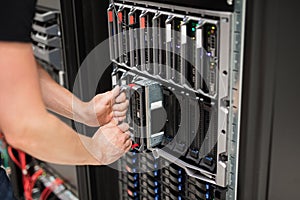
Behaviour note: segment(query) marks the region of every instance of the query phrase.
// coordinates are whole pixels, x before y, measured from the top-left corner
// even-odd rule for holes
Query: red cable
[[[25,153],[24,153],[19,150],[17,150],[19,156],[20,162],[17,160],[13,153],[12,148],[11,146],[8,146],[8,153],[14,163],[21,169],[22,173],[22,179],[24,191],[24,195],[27,200],[31,200],[32,199],[31,194],[28,193],[31,191],[28,191],[30,183],[29,178],[24,173],[26,169],[26,157]]]
[[[61,179],[57,178],[51,183],[51,184],[44,189],[40,197],[40,200],[46,200],[52,192],[51,187],[53,186],[57,186],[63,183],[63,181]]]
[[[8,146],[7,151],[8,149],[8,153],[13,162],[21,169],[22,168],[20,162],[18,161],[17,160],[14,155],[12,151],[12,147],[10,146]]]
[[[45,198],[45,196],[49,190],[49,189],[47,186],[43,191],[40,196],[40,200],[44,200]]]
[[[31,188],[31,178],[27,171],[26,162],[26,154],[23,152],[19,150],[17,150],[19,155],[21,167],[22,172],[23,176],[24,195],[25,195],[26,200],[31,200],[32,198],[32,191],[30,190]]]
[[[41,169],[40,169],[34,173],[31,177],[31,181],[30,190],[32,192],[34,186],[38,178],[42,175],[44,171]]]
[[[47,200],[47,199],[50,195],[50,194],[53,192],[49,189],[45,195],[43,200]]]
[[[22,173],[22,178],[24,191],[24,195],[26,200],[32,200],[32,190],[39,176],[42,175],[43,171],[44,170],[40,169],[37,171],[31,176],[30,175],[27,171],[26,162],[26,154],[23,152],[19,150],[17,150],[19,157],[19,159],[20,161],[17,160],[13,153],[12,148],[11,146],[8,146],[8,153],[14,163],[21,169]]]
[[[40,177],[42,175],[44,171],[41,169],[37,170],[31,177],[27,171],[26,162],[26,154],[23,152],[19,150],[17,150],[19,157],[20,161],[17,160],[13,153],[12,148],[11,146],[8,146],[8,152],[11,158],[16,165],[21,169],[22,173],[23,184],[24,190],[24,195],[26,200],[32,200],[32,190],[39,176]],[[54,185],[59,185],[63,183],[63,181],[61,179],[57,178],[51,183],[51,185],[45,188],[41,194],[40,199],[42,200],[46,200],[52,192],[51,187]]]

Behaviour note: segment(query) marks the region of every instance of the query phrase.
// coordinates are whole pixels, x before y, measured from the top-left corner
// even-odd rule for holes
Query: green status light
[[[193,27],[192,30],[193,31],[197,30]]]

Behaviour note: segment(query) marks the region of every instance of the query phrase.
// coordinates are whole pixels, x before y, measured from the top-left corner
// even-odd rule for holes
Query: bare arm
[[[37,63],[40,84],[42,95],[42,97],[46,107],[50,110],[57,113],[70,119],[73,119],[75,115],[77,119],[77,120],[81,122],[82,122],[85,117],[87,108],[87,103],[83,102],[70,92],[55,82],[43,68],[38,64]],[[73,103],[77,107],[83,109],[79,110],[73,109]]]
[[[43,68],[38,64],[38,71],[40,82],[43,100],[47,108],[52,111],[57,113],[70,119],[72,119],[91,126],[96,126],[103,125],[107,123],[112,119],[114,110],[114,117],[124,117],[128,106],[128,100],[126,100],[125,94],[121,94],[117,99],[118,104],[113,108],[112,106],[116,98],[119,94],[119,89],[117,88],[113,90],[96,96],[89,102],[83,102],[74,95],[72,93],[55,82]]]
[[[32,155],[33,156],[45,161],[63,164],[101,164],[102,160],[101,154],[97,159],[88,152],[83,144],[88,145],[95,146],[94,144],[101,145],[97,137],[92,139],[79,135],[66,125],[47,112],[43,102],[41,92],[36,65],[33,55],[31,45],[18,43],[0,42],[0,67],[1,71],[0,76],[0,126],[9,144]],[[115,133],[116,138],[120,138],[115,144],[123,150],[128,150],[128,145],[130,145],[130,141],[128,141],[128,137],[124,137],[116,127],[113,127],[109,130]],[[104,128],[102,131],[105,132]]]

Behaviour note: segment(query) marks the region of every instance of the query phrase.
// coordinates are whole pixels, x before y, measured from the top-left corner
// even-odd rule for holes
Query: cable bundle
[[[32,191],[36,182],[40,176],[44,173],[44,170],[40,168],[31,175],[28,173],[26,159],[26,154],[20,150],[16,150],[18,154],[19,158],[19,160],[17,160],[13,153],[13,150],[11,146],[8,146],[8,153],[14,163],[21,169],[22,173],[23,186],[24,190],[24,195],[26,200],[33,200],[32,195]],[[54,186],[56,186],[62,184],[63,182],[61,179],[57,178],[48,186],[46,187],[45,188],[41,194],[40,199],[41,200],[46,200],[52,192],[53,185]]]

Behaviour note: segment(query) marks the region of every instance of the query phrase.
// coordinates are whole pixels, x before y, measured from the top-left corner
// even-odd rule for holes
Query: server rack
[[[297,46],[299,42],[299,37],[287,37],[285,30],[277,23],[284,24],[288,27],[293,27],[293,32],[296,36],[300,28],[298,22],[294,20],[297,12],[297,1],[268,0],[258,1],[247,2],[246,9],[246,25],[244,61],[243,86],[241,118],[241,134],[239,172],[235,175],[238,179],[237,199],[285,199],[298,197],[297,188],[299,188],[299,178],[297,157],[299,148],[295,148],[298,140],[297,127],[299,107],[286,106],[298,104],[299,94],[294,86],[299,84],[297,76],[299,72],[297,65]],[[75,36],[73,49],[77,49],[77,58],[72,60],[81,63],[86,55],[101,41],[107,37],[103,30],[107,27],[102,25],[107,23],[106,13],[109,3],[90,0],[72,2],[69,8],[74,8],[75,18],[74,22]],[[118,177],[126,183],[130,175],[134,181],[135,174],[121,174],[107,167],[80,167],[77,174],[79,181],[79,193],[80,199],[118,199],[127,192],[121,186],[117,194],[115,186],[119,184]],[[199,187],[202,192],[207,188],[197,179],[191,178],[185,185],[191,199],[196,199],[196,195],[200,196],[204,193],[198,193]],[[185,181],[186,174],[171,164],[167,169],[163,169],[159,176],[167,180],[175,182],[178,186],[179,181],[170,178],[170,173]],[[206,9],[214,8],[221,10],[219,4],[201,1],[196,4]],[[99,88],[105,90],[111,87],[106,81],[99,83]],[[142,189],[148,175],[142,174],[139,184]],[[179,2],[183,6],[195,5],[189,1]],[[160,185],[160,191],[166,191],[166,188]],[[240,63],[240,57],[233,58]],[[106,73],[108,79],[112,70]],[[77,68],[74,73],[71,77],[75,78]],[[144,189],[145,195],[150,191]],[[152,161],[152,157],[144,159]],[[154,164],[146,167],[154,168]],[[288,125],[290,129],[283,129]],[[149,184],[156,183],[152,180]],[[237,23],[236,27],[242,25]],[[287,117],[287,113],[292,116]]]
[[[239,106],[237,102],[239,97],[233,98],[233,92],[239,95],[241,69],[231,59],[231,54],[241,58],[243,31],[243,26],[234,26],[237,22],[242,24],[243,9],[236,9],[233,13],[190,8],[158,3],[148,2],[126,1],[122,2],[112,2],[108,9],[108,24],[110,31],[110,48],[115,50],[111,60],[115,63],[115,79],[121,78],[121,85],[129,85],[131,92],[129,122],[133,133],[134,147],[131,153],[124,158],[124,163],[120,163],[120,170],[125,168],[128,173],[127,177],[120,171],[120,188],[127,188],[127,192],[122,190],[120,192],[124,199],[145,199],[149,198],[158,199],[190,198],[217,199],[236,198],[236,178],[238,143],[239,134],[238,129],[230,129],[235,126],[239,127]],[[179,103],[170,109],[171,113],[167,113],[166,120],[168,124],[162,129],[156,130],[155,118],[160,117],[163,106],[156,107],[170,97],[166,97],[162,94],[168,91],[172,93]],[[157,166],[166,164],[168,161],[173,163],[179,171],[185,171],[183,176],[178,177],[174,174],[164,174]],[[194,177],[207,189],[191,191],[186,184]],[[159,62],[154,64],[159,65],[159,71],[152,66],[157,51],[164,51],[165,63]],[[165,35],[162,49],[153,49],[153,37],[159,37]],[[161,21],[162,26],[152,30],[155,15],[165,16],[165,21]],[[137,43],[138,48],[132,49],[130,53],[124,53],[128,39],[130,44]],[[169,118],[179,110],[180,115],[177,123]],[[129,70],[131,74],[119,77],[120,69]],[[178,126],[178,133],[171,132],[169,126]],[[127,35],[126,26],[131,23],[130,29],[134,29]],[[139,14],[134,15],[123,12],[127,9]],[[153,35],[158,28],[161,32],[160,36]],[[242,8],[242,2],[237,2],[236,7]],[[134,64],[124,62],[125,58],[134,62]],[[153,153],[151,160],[149,157],[149,151]],[[236,104],[235,111],[231,104]],[[147,175],[140,174],[139,169]],[[134,36],[132,32],[135,32],[138,37]],[[166,109],[171,105],[165,104]],[[157,73],[153,75],[154,70],[159,72]],[[130,21],[138,21],[134,24]]]
[[[246,32],[245,49],[245,65],[243,91],[243,99],[241,131],[240,171],[238,176],[239,184],[238,195],[239,199],[279,199],[298,198],[297,188],[299,188],[299,172],[298,174],[299,161],[292,159],[299,153],[299,149],[294,143],[300,139],[297,133],[299,108],[294,106],[299,99],[300,95],[296,89],[299,84],[299,79],[296,77],[299,72],[299,68],[294,67],[298,62],[296,55],[300,54],[296,49],[299,47],[300,41],[299,37],[286,37],[285,33],[278,24],[282,24],[294,27],[296,35],[299,31],[300,24],[292,19],[296,14],[299,3],[295,1],[267,1],[255,1],[247,3],[246,30],[252,30]],[[287,165],[288,160],[292,161]]]
[[[31,36],[33,43],[34,54],[38,62],[45,68],[55,81],[56,81],[62,86],[70,90],[71,90],[70,84],[72,84],[73,74],[75,70],[73,65],[77,63],[74,61],[76,50],[70,42],[74,42],[74,37],[68,36],[73,27],[68,24],[68,21],[72,19],[70,15],[71,13],[67,4],[60,1],[52,1],[42,0],[37,2],[36,12],[33,23]],[[76,166],[66,166],[53,164],[39,161],[39,165],[45,169],[49,174],[49,178],[58,177],[62,179],[70,190],[66,196],[60,195],[61,191],[54,192],[59,199],[70,198],[77,199],[78,195],[78,185],[76,171]],[[72,121],[60,116],[58,117],[72,128]],[[52,181],[46,178],[42,178],[41,181],[46,187],[47,183]]]
[[[299,85],[296,77],[299,71],[293,67],[297,64],[296,56],[288,58],[288,65],[284,64],[289,54],[296,55],[299,39],[295,37],[286,37],[285,29],[281,29],[276,22],[287,23],[291,27],[300,27],[293,18],[297,12],[297,2],[280,0],[272,1],[267,0],[259,1],[254,0],[241,7],[236,7],[237,0],[230,6],[226,6],[225,10],[230,12],[234,9],[246,9],[245,53],[241,52],[245,59],[243,62],[235,53],[232,58],[239,63],[244,63],[242,104],[241,113],[241,134],[239,171],[235,175],[238,181],[237,199],[274,199],[297,198],[297,189],[300,185],[296,181],[299,177],[296,169],[300,162],[295,161],[289,171],[285,171],[284,181],[291,184],[286,184],[282,180],[272,181],[282,176],[273,175],[280,170],[288,169],[286,163],[293,160],[292,156],[296,157],[298,151],[291,145],[285,145],[286,139],[293,143],[299,140],[293,131],[288,131],[289,137],[279,133],[277,129],[288,124],[296,130],[298,107],[291,109],[279,103],[287,100],[284,95],[294,95],[287,101],[294,105],[299,97],[297,91],[285,90],[293,85]],[[81,63],[86,55],[100,42],[109,36],[104,31],[107,23],[106,10],[109,6],[109,2],[89,1],[76,1],[75,5],[78,57]],[[120,187],[118,194],[115,190],[118,184],[118,177],[126,182],[129,176],[135,177],[135,174],[120,174],[116,171],[108,167],[85,167],[78,175],[83,185],[79,187],[80,199],[120,199],[122,195],[126,194],[125,188]],[[224,10],[222,5],[211,2],[178,1],[178,5],[183,6],[191,5],[206,9]],[[188,193],[191,189],[193,194],[197,193],[196,189],[203,187],[197,179],[192,179],[187,183]],[[280,73],[294,81],[288,82],[278,82]],[[174,165],[165,170],[159,176],[168,178],[168,171],[173,170]],[[104,81],[99,84],[101,89],[109,89],[111,85]],[[286,112],[293,113],[293,117],[280,120],[279,116],[284,117]],[[280,147],[285,147],[285,156],[276,153]],[[282,51],[283,46],[286,50],[285,41],[289,46],[289,51]],[[278,125],[275,132],[271,124],[275,125],[275,120]],[[90,38],[84,34],[84,30],[88,30]],[[172,173],[179,175],[183,172],[179,170]],[[139,182],[140,186],[145,182],[142,177]],[[106,77],[109,81],[112,68]],[[279,63],[274,61],[274,56],[278,58]],[[295,34],[300,29],[294,28]],[[243,24],[236,23],[237,28]],[[282,158],[286,162],[279,162]],[[196,199],[196,195],[189,198]],[[279,115],[282,108],[283,114]],[[164,1],[165,4],[171,1]],[[277,102],[273,104],[269,102]]]
[[[35,16],[33,22],[31,36],[34,54],[38,63],[43,67],[56,82],[67,89],[71,90],[78,69],[76,57],[75,36],[69,33],[74,33],[73,12],[72,7],[70,2],[56,0],[52,1],[44,0],[39,0],[37,3]],[[42,168],[44,173],[38,180],[34,190],[33,198],[37,198],[41,193],[44,188],[52,184],[55,179],[60,179],[63,183],[54,188],[50,198],[61,199],[78,199],[78,192],[77,171],[76,166],[57,165],[37,160],[34,158],[26,155],[30,174]],[[23,199],[24,194],[22,182],[22,176],[20,171],[14,163],[11,163],[12,171],[11,178],[14,188],[15,196],[19,199]],[[60,119],[70,126],[72,126],[72,122],[65,118],[59,116]]]
[[[288,131],[288,138],[274,130],[274,120],[279,125],[275,126],[280,129],[287,123],[296,130],[298,108],[288,108],[282,102],[286,95],[293,95],[293,98],[288,100],[291,104],[297,104],[296,100],[300,98],[297,92],[285,89],[298,84],[297,79],[298,70],[293,67],[297,63],[296,56],[293,58],[287,55],[296,55],[299,39],[296,37],[286,37],[284,30],[278,26],[278,22],[283,24],[287,23],[290,27],[294,27],[295,34],[299,29],[299,24],[293,18],[297,12],[297,2],[293,1],[249,1],[241,8],[246,10],[246,19],[245,50],[243,54],[245,59],[242,63],[244,65],[242,93],[241,124],[241,137],[239,163],[239,169],[238,173],[234,174],[238,180],[237,199],[268,199],[297,198],[297,189],[300,185],[296,181],[299,177],[296,169],[299,164],[297,161],[292,161],[293,165],[289,166],[289,171],[285,171],[283,178],[286,182],[279,180],[279,176],[273,174],[277,171],[287,169],[287,162],[297,155],[298,150],[293,149],[293,145],[285,145],[288,140],[293,144],[297,139],[297,134],[293,131]],[[117,175],[115,171],[105,167],[100,169],[94,168],[91,177],[99,177],[92,180],[93,199],[120,199],[123,194],[126,199],[126,187],[120,187],[120,193],[116,194],[115,189],[116,183],[115,179]],[[201,7],[204,9],[210,9],[223,10],[214,2],[206,2],[192,2],[193,7]],[[119,174],[120,180],[124,180],[126,186],[126,180],[134,180],[135,174]],[[279,78],[279,73],[289,77],[294,81],[288,82],[282,82],[278,83]],[[194,187],[198,181],[193,180],[188,183],[189,190],[201,188],[201,186]],[[292,118],[278,119],[287,115],[280,115],[280,109],[282,113],[290,112],[294,114]],[[285,156],[278,154],[278,147],[285,147]],[[180,1],[178,5],[185,6],[191,5],[191,1]],[[143,188],[144,181],[143,176],[139,182],[139,187]],[[285,41],[292,48],[283,52],[282,48],[286,49]],[[234,60],[240,63],[240,57],[234,54]],[[108,173],[113,174],[109,182],[103,177],[109,177]],[[97,191],[93,189],[96,185],[103,189]],[[287,69],[285,63],[286,61],[284,57],[289,57]],[[148,3],[149,8],[153,8],[148,0],[142,3]],[[154,62],[160,59],[155,57],[158,53],[154,53]],[[229,12],[236,8],[234,4]],[[280,63],[275,62],[275,56]],[[171,167],[163,173],[168,173]],[[129,34],[133,34],[132,33],[129,26]],[[237,23],[236,26],[241,26],[241,23]],[[154,38],[152,40],[159,40],[160,38]],[[170,3],[170,1],[164,1],[164,3]],[[285,162],[279,162],[282,158]],[[197,199],[194,195],[191,199]],[[145,190],[145,195],[149,192]],[[166,175],[158,175],[164,177]],[[283,190],[287,192],[280,192]]]

